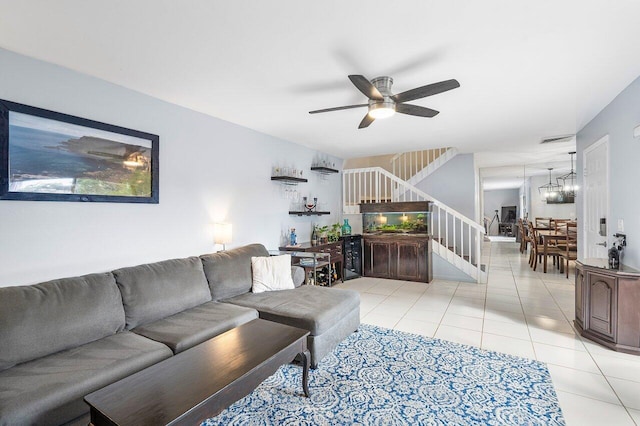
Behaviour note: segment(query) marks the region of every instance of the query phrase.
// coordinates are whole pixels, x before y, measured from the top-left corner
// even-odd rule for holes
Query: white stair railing
[[[458,152],[452,148],[439,148],[433,149],[400,153],[391,158],[392,173],[396,176],[405,181],[410,181],[416,176],[425,171],[432,172],[451,158]]]
[[[474,221],[389,172],[379,167],[343,170],[343,213],[348,214],[360,214],[360,204],[367,203],[401,202],[408,201],[430,201],[430,226],[429,231],[433,239],[433,251],[465,273],[480,282],[486,282],[486,275],[481,266],[483,237],[485,233],[483,227]]]

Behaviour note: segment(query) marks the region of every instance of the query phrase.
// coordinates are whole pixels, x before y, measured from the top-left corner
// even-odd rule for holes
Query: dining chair
[[[576,222],[569,219],[554,219],[553,222],[554,228],[557,234],[558,233],[565,233],[566,228],[566,224],[572,222]]]
[[[561,235],[563,235],[567,233],[568,226],[569,227],[574,227],[574,229],[577,225],[577,222],[569,220],[560,220],[554,224],[555,233]],[[558,245],[564,246],[564,241],[560,240],[557,241]]]
[[[551,217],[536,217],[534,222],[536,228],[546,227],[547,228],[551,228],[553,225],[553,218]]]
[[[528,243],[527,229],[526,225],[522,219],[518,219],[518,230],[520,234],[520,253],[524,253],[527,249]]]
[[[529,225],[531,237],[529,240],[531,242],[532,246],[530,253],[530,266],[536,271],[538,262],[542,262],[544,254],[544,245],[538,232],[530,221]],[[557,246],[548,244],[546,256],[552,258],[552,264],[560,268],[560,263],[559,258],[561,251]]]
[[[559,247],[561,251],[559,260],[562,264],[561,270],[564,269],[566,273],[566,277],[569,278],[569,261],[577,261],[577,222],[567,222],[566,227],[566,239],[562,241],[561,245],[559,241]]]
[[[531,221],[527,221],[526,225],[527,229],[526,237],[527,241],[530,245],[529,254],[529,265],[532,269],[535,261],[536,263],[536,254],[535,250],[536,242],[534,238],[534,226]]]

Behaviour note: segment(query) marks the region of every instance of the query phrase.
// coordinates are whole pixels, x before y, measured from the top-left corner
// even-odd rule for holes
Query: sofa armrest
[[[294,285],[296,288],[301,286],[305,281],[305,272],[303,268],[298,266],[292,266],[291,269],[292,278]]]

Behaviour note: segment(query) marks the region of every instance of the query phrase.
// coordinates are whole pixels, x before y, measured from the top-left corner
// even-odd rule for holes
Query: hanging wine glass
[[[317,204],[317,197],[315,197],[313,198],[313,202],[311,202],[311,200],[306,197],[303,197],[304,205],[308,212],[312,212],[316,206]]]

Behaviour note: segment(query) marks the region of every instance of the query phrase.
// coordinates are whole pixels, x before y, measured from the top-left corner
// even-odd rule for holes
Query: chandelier
[[[560,176],[556,178],[558,184],[560,184],[562,188],[562,192],[569,197],[575,197],[576,191],[578,190],[577,181],[577,176],[574,170],[573,163],[574,155],[577,153],[574,151],[568,153],[571,157],[571,170],[569,173]]]
[[[539,193],[543,196],[543,201],[547,201],[552,200],[558,197],[560,192],[561,192],[562,188],[559,184],[552,182],[551,176],[551,172],[554,168],[548,168],[549,172],[549,182],[546,184],[539,187]]]

